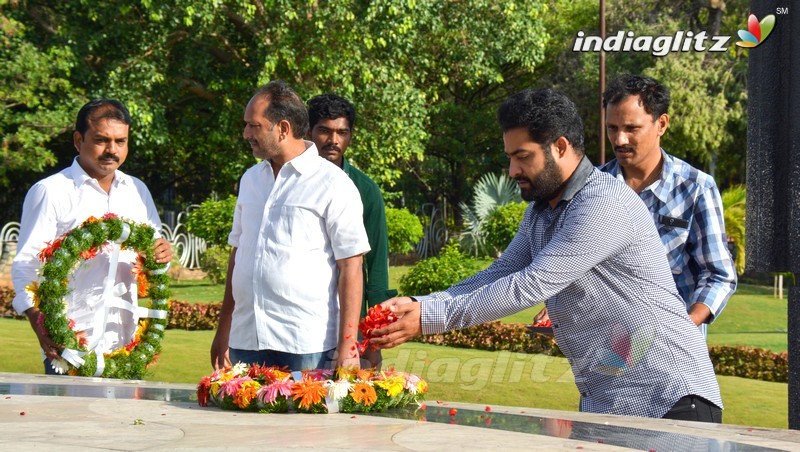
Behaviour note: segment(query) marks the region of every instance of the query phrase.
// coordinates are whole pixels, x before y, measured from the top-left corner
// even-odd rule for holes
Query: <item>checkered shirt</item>
[[[737,286],[737,276],[727,244],[724,223],[721,197],[713,177],[668,154],[662,150],[663,161],[661,178],[638,194],[651,213],[667,252],[668,259],[678,291],[688,308],[695,303],[704,303],[712,313],[705,323],[710,323],[721,313]],[[619,163],[614,159],[600,169],[625,182]]]
[[[663,248],[650,214],[634,192],[611,176],[595,169],[585,157],[570,179],[558,204],[552,209],[548,203],[531,203],[516,235],[504,253],[488,268],[444,291],[420,297],[423,333],[430,334],[465,328],[509,315],[544,301],[548,309],[558,344],[570,363],[576,384],[583,397],[582,410],[592,412],[661,418],[681,397],[694,393],[722,407],[719,389],[703,336],[691,321],[676,289]]]

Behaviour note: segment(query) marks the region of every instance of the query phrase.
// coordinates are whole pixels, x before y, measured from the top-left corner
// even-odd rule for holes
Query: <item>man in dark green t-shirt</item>
[[[363,269],[364,279],[364,303],[362,309],[362,318],[367,308],[376,305],[396,295],[396,291],[388,289],[388,237],[384,204],[382,194],[377,184],[361,171],[351,165],[344,156],[353,134],[356,116],[354,108],[348,100],[332,94],[324,94],[315,97],[308,101],[310,136],[317,148],[320,156],[342,168],[358,189],[363,205],[363,220],[371,250],[365,256]],[[371,367],[380,367],[381,352],[368,350],[363,356]]]

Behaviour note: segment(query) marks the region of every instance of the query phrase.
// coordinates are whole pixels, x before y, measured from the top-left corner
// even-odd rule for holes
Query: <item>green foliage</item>
[[[417,216],[405,209],[393,208],[386,206],[386,219],[388,232],[389,252],[392,254],[404,254],[413,250],[415,245],[422,239],[424,233],[421,221]]]
[[[504,174],[499,175],[488,173],[482,176],[474,188],[471,204],[461,203],[459,207],[464,217],[464,223],[465,229],[460,238],[462,247],[470,254],[477,256],[496,255],[491,247],[487,248],[486,243],[486,236],[485,223],[490,213],[498,207],[511,203],[518,203],[522,201],[519,189],[513,179]]]
[[[737,273],[740,275],[744,273],[746,261],[745,249],[746,247],[745,221],[746,213],[745,205],[746,199],[746,187],[743,185],[735,185],[721,193],[724,215],[725,228],[727,237],[733,240],[736,245],[736,256],[734,256]]]
[[[200,257],[200,265],[202,269],[215,284],[225,284],[227,276],[227,272],[231,249],[227,246],[213,246],[206,249]]]
[[[438,256],[428,258],[418,262],[407,274],[400,278],[400,286],[399,290],[401,294],[412,295],[428,294],[434,292],[443,290],[473,274],[480,270],[481,266],[477,260],[461,252],[457,243],[450,243],[444,247]]]
[[[209,199],[205,201],[197,208],[191,211],[187,220],[187,228],[189,232],[205,240],[209,245],[216,246],[227,246],[227,242],[228,236],[232,228],[234,212],[237,198],[230,194],[227,198],[220,200]]]
[[[524,202],[516,202],[499,206],[491,211],[486,219],[483,228],[486,234],[486,239],[485,244],[488,251],[493,254],[501,253],[510,243],[516,234],[520,224],[525,214],[528,204]]]

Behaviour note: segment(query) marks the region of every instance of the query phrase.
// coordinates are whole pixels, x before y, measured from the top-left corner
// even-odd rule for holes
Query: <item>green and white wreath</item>
[[[40,252],[39,257],[43,263],[38,281],[28,287],[41,314],[38,321],[54,343],[62,347],[61,359],[51,361],[56,372],[73,375],[128,379],[140,379],[161,350],[161,342],[167,323],[169,289],[168,264],[156,263],[153,252],[154,230],[150,225],[135,223],[112,214],[107,214],[101,218],[90,217],[84,223],[51,242]],[[66,297],[70,291],[68,284],[71,275],[83,261],[95,257],[102,249],[110,249],[112,254],[109,275],[103,285],[102,302],[97,306],[92,340],[88,340],[84,332],[73,331],[74,323],[68,316]],[[138,295],[149,297],[148,307],[139,307],[136,298],[137,293],[132,294],[133,304],[114,293],[114,281],[119,249],[133,250],[138,256],[134,271],[138,285]],[[109,308],[116,308],[130,311],[137,326],[132,341],[116,350],[101,352]]]

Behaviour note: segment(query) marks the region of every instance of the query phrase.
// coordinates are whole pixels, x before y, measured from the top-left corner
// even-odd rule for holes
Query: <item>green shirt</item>
[[[365,314],[368,307],[374,306],[396,295],[396,291],[388,289],[388,236],[384,203],[382,194],[377,184],[361,171],[349,164],[346,158],[343,158],[343,169],[358,189],[363,205],[363,220],[371,250],[365,255],[363,267],[364,283],[364,298],[366,302],[363,306],[361,314]]]

